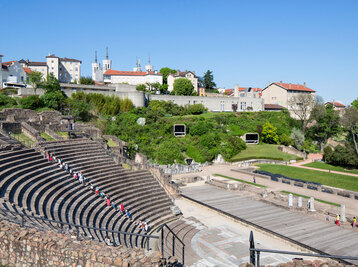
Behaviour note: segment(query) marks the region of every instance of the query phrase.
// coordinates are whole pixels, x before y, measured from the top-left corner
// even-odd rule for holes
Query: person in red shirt
[[[110,206],[110,200],[111,199],[107,198],[107,206]]]
[[[124,213],[124,204],[122,202],[121,207],[121,212]]]

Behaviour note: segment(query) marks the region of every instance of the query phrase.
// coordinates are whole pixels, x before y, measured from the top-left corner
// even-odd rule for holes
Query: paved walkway
[[[312,248],[321,252],[333,255],[344,255],[358,257],[358,231],[353,231],[349,229],[344,229],[333,224],[329,224],[313,218],[292,212],[282,208],[271,205],[242,196],[237,192],[224,190],[207,185],[187,187],[182,188],[182,194],[192,199],[205,204],[210,207],[231,214],[232,216],[255,225],[260,228],[273,232],[277,235],[285,237],[308,248]],[[358,261],[353,263],[358,265]]]
[[[331,171],[323,169],[316,168],[304,166],[302,165],[307,164],[313,162],[313,161],[318,159],[322,159],[322,155],[320,154],[309,154],[307,160],[301,161],[294,163],[290,164],[289,166],[299,167],[301,168],[313,170],[317,171],[328,172],[338,174],[351,176],[358,177],[358,174],[349,173],[337,171],[331,170]]]

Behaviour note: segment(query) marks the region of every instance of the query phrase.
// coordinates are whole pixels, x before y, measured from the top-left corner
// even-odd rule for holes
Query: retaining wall
[[[107,266],[159,266],[160,255],[155,252],[148,256],[145,255],[145,251],[139,248],[129,249],[123,246],[113,247],[91,240],[81,241],[77,241],[66,235],[26,228],[22,228],[15,224],[0,220],[0,264],[8,266],[80,266],[84,267]]]

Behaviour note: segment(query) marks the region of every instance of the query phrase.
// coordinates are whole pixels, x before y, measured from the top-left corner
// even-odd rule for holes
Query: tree
[[[279,136],[277,134],[277,128],[272,125],[271,123],[267,122],[266,122],[263,127],[261,135],[262,135],[262,138],[263,142],[271,144],[277,144],[279,140]]]
[[[324,101],[323,97],[319,95],[315,95],[315,104],[318,105],[316,104],[323,105],[324,105]]]
[[[36,95],[36,91],[37,89],[41,84],[42,78],[43,76],[41,72],[34,71],[28,74],[28,80],[29,84],[33,87],[35,95]]]
[[[324,144],[326,143],[328,139],[334,136],[340,132],[341,128],[339,124],[339,120],[340,120],[338,112],[334,110],[333,105],[329,104],[327,106],[321,105],[316,105],[313,109],[311,113],[311,119],[317,122],[308,130],[311,134],[313,138],[319,142],[321,149],[322,149]]]
[[[356,98],[351,104],[351,106],[358,109],[358,98]]]
[[[94,85],[95,83],[92,79],[92,78],[88,76],[89,77],[80,77],[79,82],[80,84],[87,85]]]
[[[146,85],[144,84],[140,84],[136,86],[136,90],[138,91],[142,91],[145,92],[146,90]]]
[[[42,88],[47,92],[52,92],[61,91],[61,88],[59,82],[56,78],[52,73],[49,73],[46,78],[45,82],[42,83]]]
[[[315,104],[315,101],[314,96],[308,93],[300,93],[293,96],[288,100],[288,104],[290,111],[292,111],[295,115],[297,119],[301,121],[302,131],[304,135],[306,129],[307,123],[308,123],[310,118],[310,114]]]
[[[173,69],[171,69],[168,67],[164,67],[160,69],[160,72],[163,76],[163,84],[167,84],[167,78],[169,74],[173,74],[177,73],[177,71]]]
[[[22,109],[28,109],[37,110],[35,109],[40,108],[44,105],[43,104],[40,98],[36,95],[31,95],[33,96],[27,96],[29,97],[21,98],[19,101]]]
[[[216,86],[215,82],[213,80],[213,76],[212,71],[208,70],[207,70],[208,71],[204,74],[203,81],[205,89],[210,90],[210,89],[214,89]]]
[[[358,108],[356,108],[352,105],[351,107],[346,108],[344,114],[341,119],[341,123],[344,128],[347,132],[349,132],[350,137],[348,141],[353,143],[357,156],[358,154]],[[352,103],[353,104],[354,100]]]
[[[189,96],[193,94],[194,87],[190,80],[189,80],[185,78],[179,78],[174,80],[174,87],[173,91],[175,95],[184,95]]]
[[[56,91],[48,91],[42,96],[41,97],[41,101],[43,102],[44,106],[53,109],[58,110],[62,110],[66,100],[66,95],[60,90]]]
[[[296,128],[293,128],[291,133],[290,137],[293,142],[295,147],[299,150],[301,150],[305,140],[304,135],[302,131]]]

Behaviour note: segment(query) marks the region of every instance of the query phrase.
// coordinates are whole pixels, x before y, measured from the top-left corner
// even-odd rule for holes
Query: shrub
[[[301,130],[297,129],[299,128],[294,128],[292,131],[290,138],[291,138],[293,142],[295,147],[299,150],[301,150],[304,143],[304,135]]]
[[[262,130],[262,134],[261,132],[263,142],[270,144],[277,144],[279,140],[279,138],[277,134],[277,128],[272,125],[271,123],[267,122],[266,122],[263,127]]]
[[[3,106],[7,107],[16,106],[17,103],[15,99],[4,94],[0,94],[0,107]]]
[[[39,96],[37,95],[33,95],[31,96],[27,96],[29,97],[22,98],[19,100],[21,108],[26,109],[30,109],[35,110],[39,108],[43,107],[43,104]]]
[[[62,108],[65,103],[66,99],[66,95],[61,90],[59,91],[48,91],[42,96],[40,98],[43,103],[44,106],[52,109],[59,110]]]
[[[194,105],[190,105],[188,108],[190,114],[197,115],[204,113],[206,110],[207,112],[207,108],[201,104],[192,104]]]
[[[279,143],[282,145],[289,146],[293,144],[292,140],[291,139],[288,135],[284,134],[282,134],[279,138]]]

